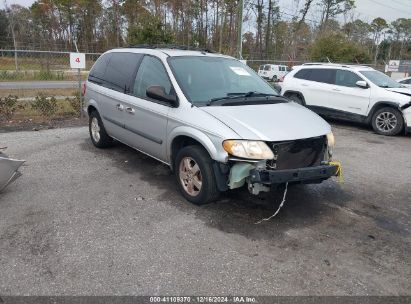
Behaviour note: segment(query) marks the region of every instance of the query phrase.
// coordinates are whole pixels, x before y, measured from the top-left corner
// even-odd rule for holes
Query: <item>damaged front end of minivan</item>
[[[230,155],[227,164],[219,163],[215,163],[214,167],[216,174],[217,183],[221,191],[238,188],[247,184],[248,189],[252,194],[257,195],[261,192],[268,192],[272,188],[285,183],[295,184],[300,183],[310,184],[315,183],[320,183],[329,178],[338,174],[340,168],[338,163],[332,162],[332,156],[335,143],[334,135],[330,133],[326,135],[304,139],[274,142],[235,140],[226,140],[223,144],[224,150]]]

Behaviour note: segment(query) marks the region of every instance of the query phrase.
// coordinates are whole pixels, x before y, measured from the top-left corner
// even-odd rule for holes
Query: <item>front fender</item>
[[[223,138],[211,133],[204,132],[189,126],[180,126],[175,128],[169,133],[167,143],[168,141],[167,150],[167,157],[170,163],[171,163],[172,146],[173,140],[179,136],[185,136],[190,137],[195,140],[199,142],[207,151],[212,159],[216,160],[216,161],[225,163],[228,159],[228,154],[223,148],[222,143],[224,139]]]

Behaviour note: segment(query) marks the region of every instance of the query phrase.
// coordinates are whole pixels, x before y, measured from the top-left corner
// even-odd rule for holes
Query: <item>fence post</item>
[[[80,118],[84,117],[83,116],[83,101],[82,97],[81,82],[81,69],[78,69],[78,82],[79,94],[78,92],[79,96],[80,110]]]

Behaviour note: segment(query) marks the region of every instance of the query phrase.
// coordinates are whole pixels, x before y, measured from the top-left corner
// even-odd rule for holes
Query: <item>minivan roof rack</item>
[[[184,50],[197,51],[211,53],[216,53],[215,51],[208,48],[201,48],[190,46],[183,45],[165,44],[142,44],[138,45],[130,45],[129,48],[133,48],[152,49],[165,49]]]

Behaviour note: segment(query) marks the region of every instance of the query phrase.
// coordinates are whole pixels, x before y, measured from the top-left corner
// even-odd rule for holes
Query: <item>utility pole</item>
[[[244,4],[244,0],[239,0],[238,13],[238,31],[237,50],[240,61],[242,58],[242,34],[243,16]]]

